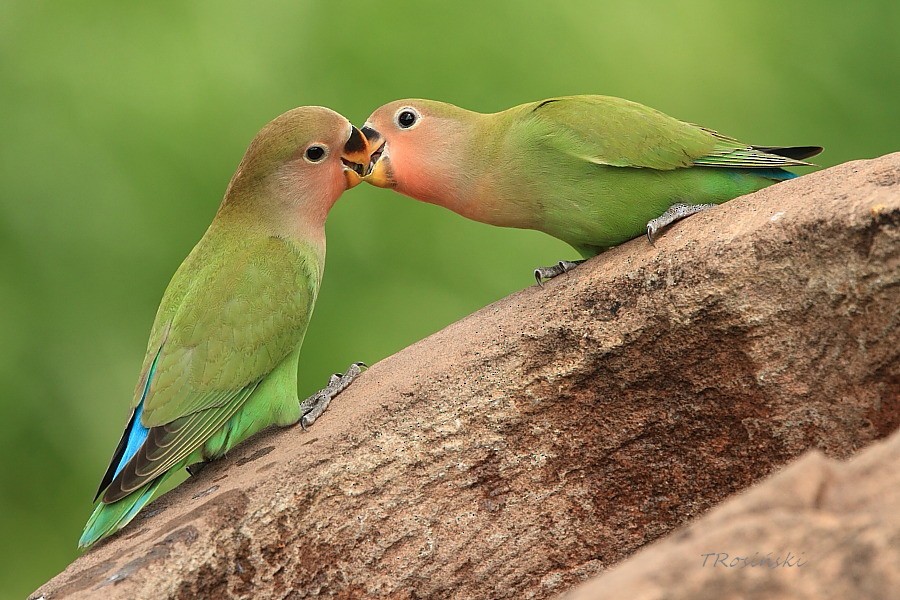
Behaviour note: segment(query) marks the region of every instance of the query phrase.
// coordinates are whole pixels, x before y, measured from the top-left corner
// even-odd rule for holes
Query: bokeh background
[[[900,2],[884,1],[635,2],[486,0],[413,1],[156,2],[5,0],[0,5],[0,533],[0,597],[22,597],[71,562],[98,480],[120,435],[157,304],[172,273],[204,231],[248,142],[265,122],[297,104],[326,104],[360,124],[378,104],[408,96],[442,99],[476,110],[490,111],[559,94],[600,93],[625,97],[758,144],[824,144],[823,166],[900,150]],[[302,357],[300,394],[309,394],[353,360],[375,362],[508,293],[532,284],[531,268],[576,255],[563,244],[535,232],[494,229],[383,190],[360,186],[341,198],[328,222],[328,270]]]

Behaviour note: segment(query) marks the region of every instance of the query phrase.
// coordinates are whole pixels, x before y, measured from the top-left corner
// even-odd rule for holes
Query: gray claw
[[[661,215],[651,220],[647,224],[647,237],[649,242],[653,244],[656,233],[666,228],[670,225],[693,214],[707,210],[716,206],[715,204],[704,204],[690,205],[682,203],[677,203],[672,205]]]
[[[584,260],[580,260],[576,261],[559,261],[557,264],[550,267],[542,267],[534,269],[534,275],[538,285],[542,287],[543,283],[543,280],[549,280],[572,270],[580,264],[584,262]]]
[[[299,423],[303,430],[307,430],[325,411],[333,398],[339,394],[345,389],[362,373],[362,369],[366,367],[365,363],[357,362],[350,365],[345,374],[337,373],[332,375],[327,386],[302,402],[300,406],[302,415]]]
[[[570,261],[566,261],[562,260],[564,261],[559,261],[557,266],[561,269],[563,273],[567,273],[575,268],[584,262],[584,260]]]

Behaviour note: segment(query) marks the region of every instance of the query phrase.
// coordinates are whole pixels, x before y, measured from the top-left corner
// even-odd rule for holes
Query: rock
[[[295,428],[258,436],[153,504],[120,534],[87,553],[35,593],[35,597],[176,598],[549,598],[610,567],[812,448],[841,459],[898,428],[900,416],[900,153],[874,160],[849,163],[768,188],[677,224],[652,245],[640,238],[604,254],[540,288],[531,287],[483,309],[370,368],[307,433]]]
[[[896,598],[900,587],[900,463],[900,433],[893,434],[888,442],[877,444],[846,464],[828,460],[816,450],[750,491],[725,503],[697,522],[650,546],[614,569],[565,595],[563,600],[593,600],[628,598],[632,600],[726,599],[759,600],[778,599],[841,600],[856,598]]]

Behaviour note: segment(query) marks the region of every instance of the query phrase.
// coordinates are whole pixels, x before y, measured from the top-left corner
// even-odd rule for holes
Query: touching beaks
[[[361,132],[365,137],[368,143],[371,147],[375,147],[382,144],[382,138],[381,134],[367,123],[362,127]]]
[[[390,160],[387,154],[386,142],[378,131],[373,128],[367,123],[362,127],[361,131],[365,137],[368,145],[371,151],[367,171],[363,179],[367,182],[378,187],[392,187],[394,183],[390,166]]]
[[[341,156],[341,161],[343,165],[343,171],[347,184],[347,190],[359,184],[369,168],[370,162],[370,157],[369,144],[365,135],[357,128],[351,125],[351,130],[350,135],[343,148]]]

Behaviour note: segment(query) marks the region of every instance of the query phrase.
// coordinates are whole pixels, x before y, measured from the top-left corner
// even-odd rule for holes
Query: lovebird
[[[334,375],[326,388],[301,404],[297,396],[298,358],[323,275],[325,256],[325,219],[341,192],[358,184],[369,155],[364,135],[345,118],[327,107],[302,107],[286,112],[269,123],[253,139],[230,182],[211,225],[175,273],[165,291],[154,321],[126,426],[94,499],[101,498],[86,525],[78,546],[84,548],[122,528],[137,514],[167,477],[183,467],[218,458],[245,439],[270,425],[310,424],[323,412],[329,401],[361,371],[357,362],[344,375]]]
[[[447,103],[418,99],[399,100],[376,108],[362,128],[372,150],[372,163],[364,181],[427,202],[443,206],[467,218],[498,226],[539,230],[569,243],[585,260],[646,232],[650,242],[659,230],[678,219],[795,176],[784,167],[812,166],[802,159],[819,154],[821,146],[774,147],[749,145],[704,127],[684,122],[637,103],[609,96],[583,95],[553,98],[524,104],[493,114],[476,113]],[[538,283],[573,268],[580,260],[534,270]]]

